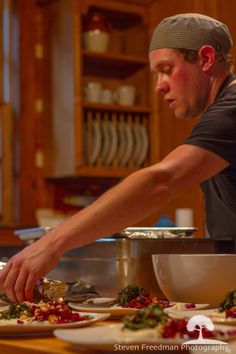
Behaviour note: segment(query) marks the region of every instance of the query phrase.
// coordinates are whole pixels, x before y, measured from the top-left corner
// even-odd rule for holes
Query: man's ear
[[[215,50],[212,46],[208,45],[206,45],[200,48],[199,53],[200,63],[204,72],[208,72],[212,67],[215,61]]]

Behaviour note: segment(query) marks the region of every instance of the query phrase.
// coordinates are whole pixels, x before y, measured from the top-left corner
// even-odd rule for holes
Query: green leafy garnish
[[[222,312],[231,309],[231,308],[236,306],[236,290],[228,291],[223,301],[219,304],[218,308],[219,312]]]
[[[137,311],[134,315],[126,316],[121,320],[124,324],[124,329],[135,330],[143,329],[148,328],[152,328],[156,327],[159,323],[164,323],[167,321],[168,317],[166,313],[164,311],[163,307],[157,304],[152,304],[144,309]]]
[[[115,302],[117,304],[123,306],[130,302],[131,300],[136,298],[138,297],[142,297],[144,294],[149,296],[149,295],[148,291],[144,288],[133,285],[128,285],[128,286],[122,289],[118,294],[118,296]]]
[[[27,316],[28,317],[32,317],[32,314],[29,307],[25,304],[21,304],[15,303],[17,304],[11,304],[9,305],[9,309],[6,310],[1,313],[0,314],[0,319],[9,319],[20,318],[20,317],[24,312]]]

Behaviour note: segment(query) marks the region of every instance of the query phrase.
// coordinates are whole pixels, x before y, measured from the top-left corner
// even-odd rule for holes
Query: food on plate
[[[64,303],[55,301],[51,301],[45,302],[41,301],[36,304],[34,303],[26,302],[10,304],[8,309],[0,313],[0,324],[1,320],[14,322],[13,319],[17,324],[21,325],[33,323],[42,322],[53,324],[60,324],[65,323],[78,322],[86,320],[93,318],[89,316],[82,316],[78,313],[74,312]]]
[[[220,303],[216,312],[215,310],[211,315],[211,317],[216,317],[220,319],[236,318],[236,290],[232,290],[228,292],[227,292],[224,299]]]
[[[134,314],[129,316],[125,316],[122,320],[125,329],[133,330],[137,330],[147,328],[152,328],[156,327],[159,323],[164,323],[168,320],[168,316],[164,311],[163,307],[157,304],[153,304],[143,309],[138,311]]]
[[[118,305],[119,306],[132,308],[136,308],[138,309],[146,307],[152,303],[152,299],[149,293],[145,288],[134,285],[128,285],[128,286],[124,288],[118,293],[118,297],[114,300],[114,304]]]
[[[37,282],[34,291],[34,297],[33,302],[37,302],[41,300],[46,301],[50,300],[55,301],[62,300],[66,302],[70,301],[71,302],[82,302],[90,298],[98,297],[100,296],[97,292],[94,285],[89,284],[81,280],[78,280],[74,282],[69,283],[65,283],[57,280],[52,280],[45,278],[43,278]],[[4,292],[0,292],[0,299],[5,302],[9,303],[10,302]]]
[[[118,297],[114,300],[113,305],[122,306],[120,307],[127,308],[134,308],[139,309],[144,308],[154,303],[159,305],[165,308],[171,306],[168,300],[162,299],[157,299],[157,297],[152,297],[147,289],[134,285],[128,285],[128,286],[124,288],[118,293]]]
[[[184,310],[189,310],[194,309],[196,308],[196,304],[192,303],[177,303],[167,306],[171,308],[171,310],[175,310],[179,311]]]
[[[191,303],[183,304],[177,303],[175,304],[171,303],[166,299],[159,299],[156,297],[151,297],[148,290],[142,287],[134,285],[129,285],[124,288],[118,293],[118,297],[110,304],[120,306],[124,308],[134,308],[139,309],[144,308],[152,304],[158,304],[164,308],[170,308],[174,310],[191,309],[196,307],[196,304]]]
[[[230,317],[236,318],[236,290],[233,290],[228,292],[222,302],[220,303],[218,308],[219,312],[225,312],[226,316],[227,317],[225,318]]]
[[[173,319],[164,312],[164,308],[157,304],[152,304],[146,308],[139,310],[134,314],[129,316],[125,316],[122,321],[124,325],[121,330],[120,336],[123,337],[143,337],[163,338],[176,339],[192,339],[199,338],[200,330],[204,338],[219,338],[219,337],[227,339],[230,335],[236,335],[236,330],[229,330],[223,331],[215,330],[211,330],[205,326],[198,325],[193,327],[188,324],[191,320],[181,319]]]

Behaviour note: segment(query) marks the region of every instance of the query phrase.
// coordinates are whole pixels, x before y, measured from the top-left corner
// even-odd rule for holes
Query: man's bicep
[[[198,146],[186,144],[178,147],[165,157],[160,164],[160,167],[164,168],[168,173],[171,177],[168,182],[170,191],[172,196],[174,197],[179,195],[187,189],[191,187],[195,184],[198,184],[207,179],[213,176],[221,171],[227,167],[229,163],[219,156],[212,152]]]

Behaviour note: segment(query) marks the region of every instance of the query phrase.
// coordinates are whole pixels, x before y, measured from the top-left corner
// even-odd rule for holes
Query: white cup
[[[88,102],[95,103],[100,102],[101,98],[101,95],[102,87],[100,82],[88,82],[86,86],[85,87],[85,100]]]
[[[176,227],[193,227],[193,218],[194,220],[193,210],[190,208],[179,208],[175,210],[175,221]]]
[[[100,98],[101,103],[108,104],[112,104],[113,102],[113,94],[111,90],[107,89],[102,89],[101,94],[101,100]]]
[[[119,87],[118,88],[114,94],[114,98],[117,103],[121,105],[129,106],[134,104],[135,102],[135,98],[136,90],[134,86],[130,85],[123,85]]]

